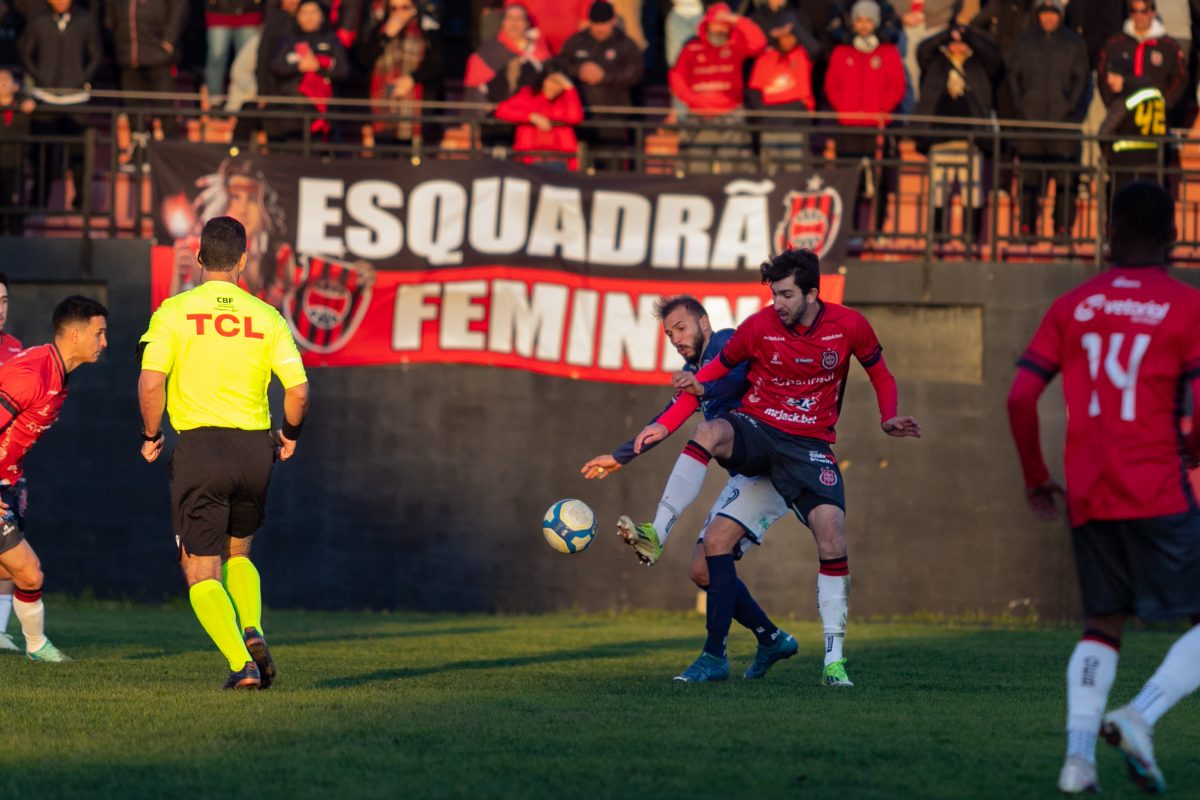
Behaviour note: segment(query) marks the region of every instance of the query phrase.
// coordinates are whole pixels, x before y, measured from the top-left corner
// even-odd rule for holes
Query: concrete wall
[[[667,390],[570,381],[509,370],[477,367],[426,366],[313,370],[314,408],[296,459],[276,469],[267,527],[254,546],[269,605],[495,610],[690,608],[696,593],[685,575],[694,535],[724,476],[712,468],[701,501],[682,519],[661,563],[642,569],[612,532],[618,513],[648,519],[684,438],[662,446],[604,482],[584,482],[577,469],[589,456],[611,451],[663,406]],[[1075,587],[1065,524],[1037,523],[1025,509],[1018,467],[1007,429],[1004,400],[1015,361],[1051,298],[1091,274],[1085,267],[947,264],[925,271],[917,264],[864,264],[849,269],[846,298],[873,319],[900,384],[902,410],[917,416],[927,433],[923,441],[889,439],[878,428],[874,396],[862,371],[854,366],[836,449],[846,476],[854,615],[1017,611],[1064,619],[1075,612]],[[61,295],[86,289],[111,303],[111,347],[104,363],[76,371],[62,419],[27,459],[31,487],[30,536],[46,566],[49,589],[154,599],[182,592],[168,516],[166,465],[140,462],[133,349],[148,319],[148,244],[137,242],[96,242],[92,275],[81,278],[78,242],[0,239],[0,267],[14,279],[11,330],[32,344],[49,338],[49,309]],[[738,569],[770,613],[815,617],[815,548],[807,531],[793,519],[781,522]],[[551,501],[572,495],[590,503],[601,521],[601,535],[587,552],[567,557],[551,551],[541,539],[540,518]],[[1056,384],[1043,402],[1049,458],[1060,459],[1063,412]]]

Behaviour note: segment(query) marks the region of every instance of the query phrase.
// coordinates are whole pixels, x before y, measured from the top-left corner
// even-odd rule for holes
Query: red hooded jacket
[[[729,7],[722,2],[709,7],[699,24],[697,35],[685,44],[669,74],[669,82],[672,94],[688,106],[691,113],[712,116],[722,115],[743,107],[744,94],[743,63],[763,50],[767,43],[766,37],[756,24],[743,16],[731,27],[727,43],[718,47],[710,43],[707,36],[708,28],[719,14],[729,14]]]
[[[881,44],[869,53],[863,53],[851,45],[839,45],[832,53],[825,78],[825,91],[830,104],[839,113],[838,122],[844,126],[879,127],[879,119],[849,117],[851,112],[866,112],[890,114],[900,105],[906,92],[906,79],[903,63],[897,48],[890,44]]]
[[[572,87],[564,90],[559,96],[552,100],[540,91],[536,92],[530,87],[523,87],[514,95],[498,104],[494,114],[497,119],[519,123],[515,132],[513,150],[519,152],[546,151],[575,154],[578,148],[577,138],[573,127],[581,122],[584,116],[583,107],[576,89]],[[542,131],[529,122],[530,114],[541,114],[555,124],[549,131]],[[577,159],[573,157],[566,162],[569,170],[577,169]],[[521,159],[527,164],[546,158],[528,157]]]
[[[774,47],[766,49],[756,60],[748,82],[748,88],[760,92],[764,109],[781,106],[791,106],[798,103],[811,110],[816,106],[812,85],[812,62],[804,48],[798,45],[786,54]]]

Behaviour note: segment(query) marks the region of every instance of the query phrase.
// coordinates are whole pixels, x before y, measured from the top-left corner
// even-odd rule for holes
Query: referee
[[[140,341],[141,370],[138,391],[143,427],[141,454],[148,463],[157,460],[163,449],[162,415],[165,409],[179,437],[169,465],[172,518],[180,562],[196,617],[230,664],[225,689],[266,689],[274,681],[275,667],[262,632],[260,577],[249,557],[252,536],[264,521],[265,502],[274,458],[285,461],[294,454],[308,404],[308,383],[299,353],[288,326],[276,309],[240,288],[236,282],[247,263],[245,227],[230,216],[212,218],[203,228],[197,260],[203,271],[201,285],[163,301]],[[273,372],[284,386],[284,418],[277,440],[272,437],[267,391]]]

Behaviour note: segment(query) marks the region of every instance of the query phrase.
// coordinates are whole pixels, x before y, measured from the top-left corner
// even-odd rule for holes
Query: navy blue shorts
[[[19,545],[24,539],[25,519],[27,503],[27,489],[25,480],[21,477],[15,485],[0,485],[0,499],[9,507],[0,518],[0,553],[10,550]]]
[[[1200,614],[1200,512],[1185,513],[1134,520],[1092,520],[1071,531],[1084,611],[1088,616],[1135,615],[1146,622]]]
[[[832,452],[829,443],[818,439],[795,436],[778,430],[740,411],[736,410],[719,415],[735,429],[732,453],[728,459],[717,459],[721,465],[732,472],[750,476],[768,476],[776,490],[805,524],[811,511],[819,505],[829,504],[845,510],[844,486],[836,458]]]

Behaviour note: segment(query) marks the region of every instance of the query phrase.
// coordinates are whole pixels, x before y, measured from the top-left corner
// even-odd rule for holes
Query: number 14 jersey
[[[1049,379],[1061,371],[1068,418],[1065,455],[1068,507],[1073,526],[1094,519],[1137,519],[1184,512],[1197,504],[1183,465],[1179,422],[1187,383],[1200,375],[1200,291],[1169,277],[1163,267],[1113,268],[1060,297],[1050,308],[1019,364]]]

